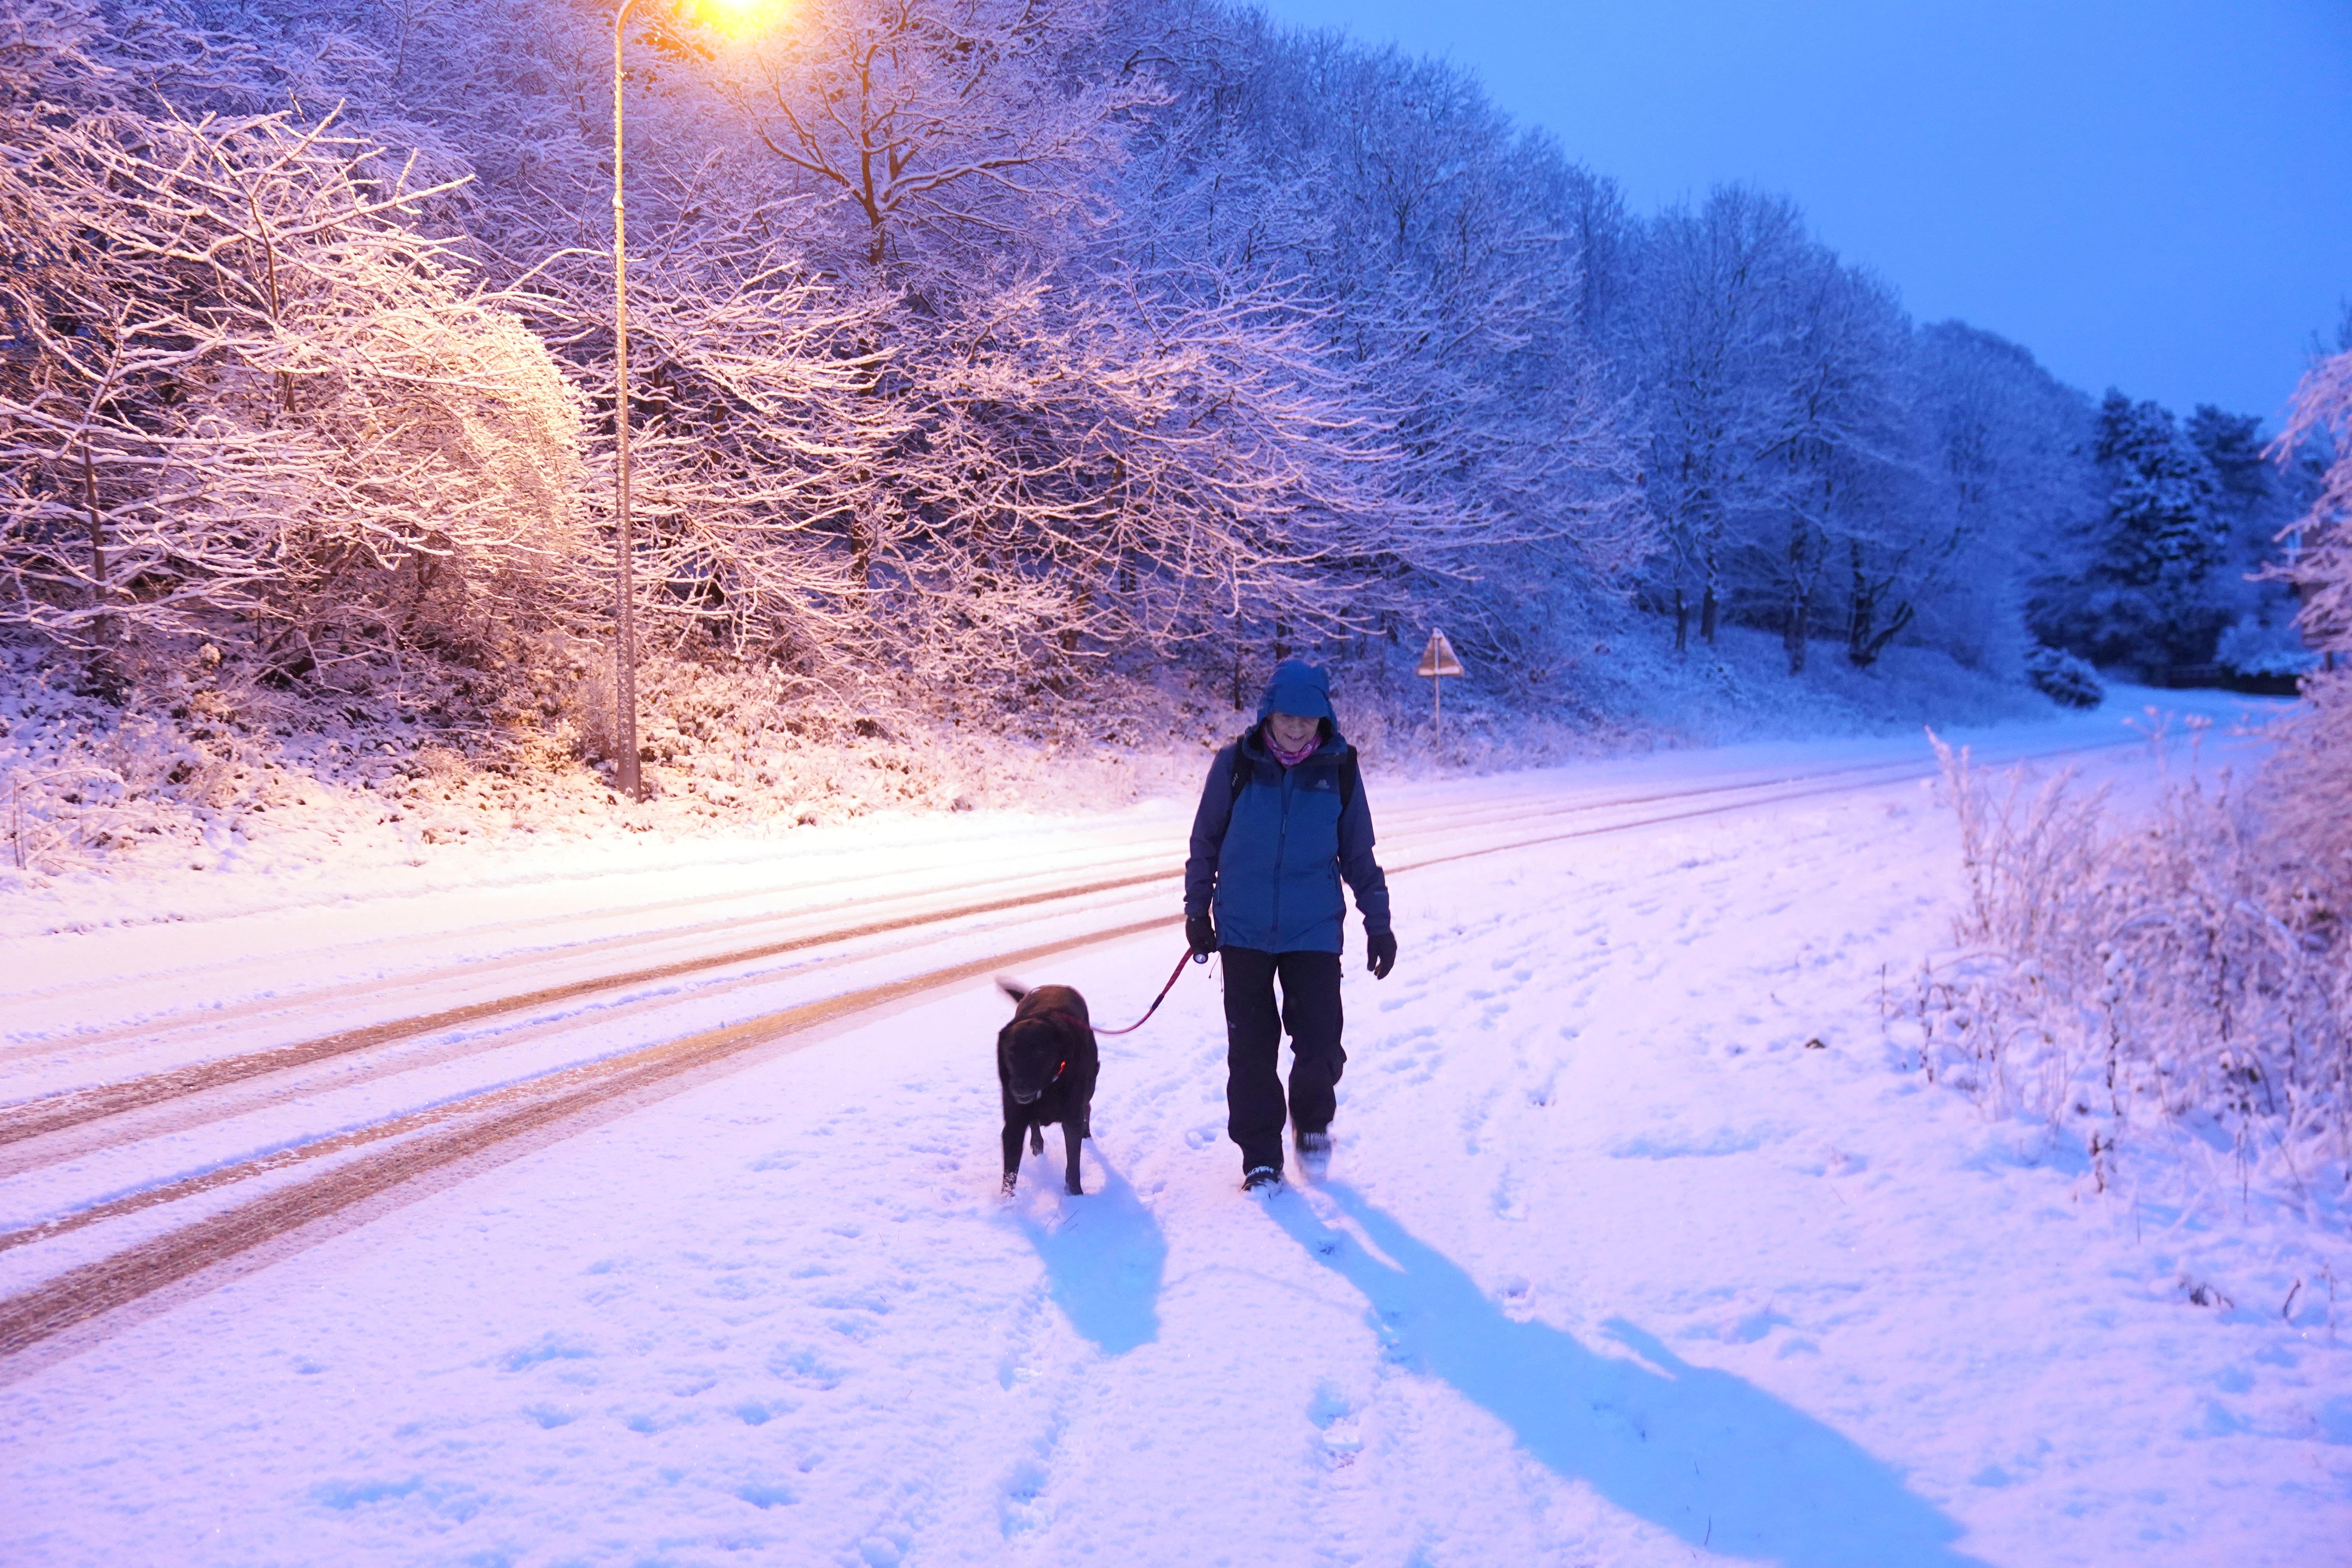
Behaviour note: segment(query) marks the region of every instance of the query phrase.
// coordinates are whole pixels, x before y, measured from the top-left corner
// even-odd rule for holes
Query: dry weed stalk
[[[2084,790],[2070,770],[2035,786],[2020,771],[1992,776],[1937,741],[1947,786],[1961,828],[1968,901],[1955,926],[1956,950],[1923,964],[1916,980],[1924,1071],[1969,1093],[1991,1113],[2039,1115],[2083,1138],[2099,1186],[2110,1182],[2118,1139],[2137,1122],[2179,1122],[2228,1147],[2242,1192],[2258,1173],[2307,1196],[2323,1172],[2338,1189],[2352,1182],[2352,990],[2341,923],[2313,889],[2306,855],[2227,773],[2208,783],[2195,769],[2164,775],[2149,818],[2127,823],[2110,812],[2105,790]],[[2275,764],[2259,794],[2275,796],[2282,786]],[[2151,738],[2162,763],[2164,736]]]

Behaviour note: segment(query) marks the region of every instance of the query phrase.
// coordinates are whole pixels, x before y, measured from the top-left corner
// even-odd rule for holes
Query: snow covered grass
[[[2339,915],[2315,895],[2305,843],[2284,842],[2233,767],[2200,766],[2208,722],[2191,717],[2185,746],[2155,726],[2141,799],[2120,805],[2069,770],[2041,779],[2020,768],[1998,776],[1970,765],[1967,753],[1938,745],[1959,832],[1967,896],[1953,926],[1957,948],[1932,955],[1916,971],[1909,1010],[1925,1073],[1972,1097],[1991,1117],[2042,1124],[2053,1144],[2072,1145],[2101,1192],[2116,1187],[2179,1216],[2200,1212],[2247,1221],[2259,1210],[2298,1215],[2318,1233],[2340,1236],[2352,1222],[2352,967]],[[2305,1308],[2335,1324],[2336,1266],[2322,1250],[2304,1250]]]

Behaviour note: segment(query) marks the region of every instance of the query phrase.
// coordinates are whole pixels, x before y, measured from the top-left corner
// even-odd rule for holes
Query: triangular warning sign
[[[1426,678],[1463,676],[1465,672],[1442,629],[1434,630],[1416,668],[1416,675]]]

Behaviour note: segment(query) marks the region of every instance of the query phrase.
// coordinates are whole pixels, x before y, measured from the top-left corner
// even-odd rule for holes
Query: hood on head
[[[1339,732],[1334,710],[1330,703],[1328,677],[1325,670],[1300,659],[1292,658],[1280,661],[1262,693],[1256,717],[1261,723],[1275,711],[1324,720],[1327,734],[1336,737]]]

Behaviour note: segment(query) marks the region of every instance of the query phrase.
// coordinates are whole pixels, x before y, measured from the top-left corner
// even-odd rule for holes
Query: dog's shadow
[[[1158,1305],[1168,1249],[1160,1226],[1133,1188],[1096,1150],[1088,1163],[1098,1175],[1085,1196],[1074,1197],[1059,1193],[1058,1171],[1054,1180],[1058,1205],[1042,1213],[1026,1202],[1015,1211],[1017,1222],[1044,1261],[1053,1298],[1076,1330],[1108,1355],[1117,1356],[1156,1340],[1160,1329]],[[1042,1182],[1047,1168],[1042,1162],[1037,1168]]]
[[[1982,1568],[1950,1548],[1959,1527],[1905,1488],[1895,1471],[1833,1429],[1735,1375],[1683,1363],[1651,1335],[1619,1319],[1609,1332],[1640,1360],[1599,1353],[1566,1331],[1507,1316],[1463,1270],[1344,1184],[1321,1188],[1376,1247],[1321,1222],[1303,1201],[1286,1197],[1268,1206],[1279,1224],[1313,1258],[1353,1284],[1370,1302],[1369,1320],[1391,1363],[1445,1381],[1505,1423],[1528,1452],[1565,1479],[1582,1479],[1612,1503],[1706,1550],[1806,1568]]]

